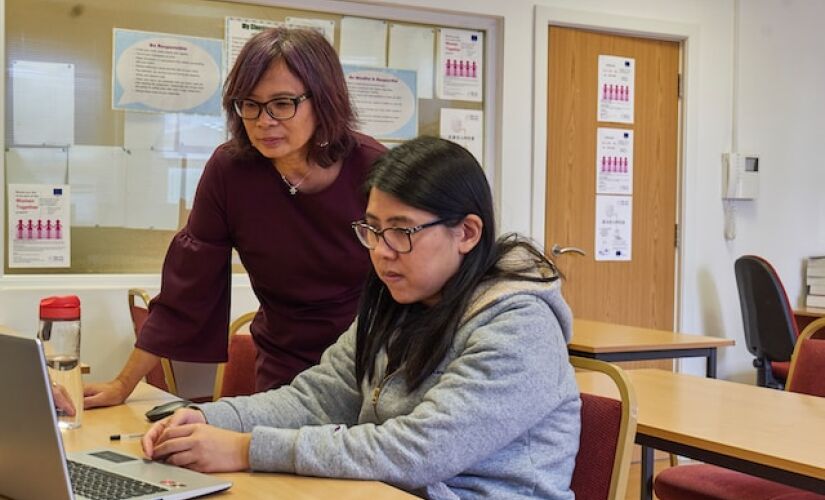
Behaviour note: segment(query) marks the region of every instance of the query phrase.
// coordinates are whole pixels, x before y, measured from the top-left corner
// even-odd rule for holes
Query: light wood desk
[[[798,308],[794,310],[794,314],[798,316],[802,316],[814,318],[814,319],[825,316],[825,309],[820,308],[816,308],[802,307],[803,308]]]
[[[568,346],[569,353],[573,355],[597,359],[610,362],[621,361],[633,361],[690,357],[706,357],[706,373],[708,377],[716,378],[717,348],[734,345],[734,341],[730,339],[684,334],[661,330],[621,325],[589,320],[573,319],[573,336]]]
[[[642,469],[642,497],[648,499],[652,496],[653,448],[658,449],[825,494],[825,432],[821,431],[825,416],[825,398],[780,391],[732,382],[649,369],[627,371],[637,396],[638,418],[636,442],[643,446]],[[580,391],[610,397],[617,397],[615,387],[604,375],[591,372],[577,372]]]
[[[380,482],[303,477],[286,474],[262,473],[233,473],[219,475],[233,482],[233,487],[215,497],[232,496],[245,499],[273,499],[312,500],[321,499],[352,500],[368,498],[395,500],[417,498],[405,492]],[[141,382],[126,404],[114,407],[88,410],[84,412],[82,425],[79,429],[63,431],[64,444],[67,451],[82,450],[100,447],[111,447],[143,457],[139,440],[109,441],[111,434],[144,432],[151,424],[143,418],[145,411],[156,405],[176,398],[145,383]]]

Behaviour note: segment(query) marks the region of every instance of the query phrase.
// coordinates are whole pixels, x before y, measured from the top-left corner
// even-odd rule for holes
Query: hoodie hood
[[[512,279],[497,279],[484,282],[478,287],[460,323],[462,325],[490,306],[512,295],[521,294],[533,295],[546,303],[554,313],[560,324],[565,342],[569,342],[572,336],[572,312],[561,294],[562,279],[556,270],[545,262],[539,260],[524,247],[518,246],[501,257],[495,268],[505,271],[517,272],[525,277],[544,278],[557,277],[556,281],[546,282]]]

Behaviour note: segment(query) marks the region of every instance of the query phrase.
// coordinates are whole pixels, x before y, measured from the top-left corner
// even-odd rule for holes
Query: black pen
[[[122,440],[142,438],[145,433],[126,433],[122,434],[114,434],[109,437],[110,441],[117,441]]]

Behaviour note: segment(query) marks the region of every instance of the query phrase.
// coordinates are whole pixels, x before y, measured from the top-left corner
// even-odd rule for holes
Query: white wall
[[[159,276],[135,275],[94,277],[90,276],[29,277],[9,276],[0,279],[0,323],[28,336],[35,336],[38,323],[39,300],[45,296],[75,294],[81,299],[81,360],[91,366],[91,373],[86,380],[108,380],[117,374],[131,351],[135,339],[127,304],[127,292],[129,288],[145,288],[152,297],[159,291]],[[237,277],[232,288],[231,318],[235,318],[245,312],[257,309],[258,303],[251,291],[246,277]],[[207,390],[203,391],[201,385],[196,385],[199,395],[211,394],[211,381],[206,382]]]
[[[825,173],[815,160],[815,148],[822,133],[815,120],[825,108],[825,71],[817,58],[822,48],[816,24],[825,17],[825,5],[813,0],[749,0],[741,4],[738,24],[734,20],[735,0],[632,0],[620,3],[607,0],[451,0],[388,0],[362,3],[441,11],[448,7],[450,14],[470,13],[501,20],[500,122],[500,168],[496,180],[502,229],[533,233],[539,200],[527,195],[533,192],[533,33],[534,5],[575,11],[598,19],[645,20],[649,26],[683,24],[693,34],[687,43],[692,56],[687,87],[683,184],[683,221],[679,328],[684,331],[734,338],[740,345],[720,352],[720,376],[752,381],[752,369],[742,341],[741,320],[733,273],[733,260],[742,253],[760,253],[776,263],[793,301],[803,294],[802,259],[809,254],[823,253],[825,202],[815,196],[824,184]],[[71,282],[45,279],[32,284],[21,278],[0,278],[0,323],[28,332],[34,332],[38,299],[45,294],[79,291],[83,302],[84,358],[94,366],[93,378],[110,378],[127,354],[132,335],[125,305],[125,292],[131,286],[157,287],[155,277],[87,279]],[[733,131],[741,150],[761,154],[761,194],[757,201],[741,203],[736,216],[738,239],[728,243],[723,237],[723,212],[720,197],[720,155],[732,147]],[[246,286],[238,285],[234,291],[233,316],[254,306],[255,300]],[[737,110],[735,123],[733,119],[734,46],[738,49]],[[683,369],[703,373],[702,362],[684,362]],[[319,0],[315,3],[335,5],[330,1]],[[738,25],[738,44],[733,43]]]

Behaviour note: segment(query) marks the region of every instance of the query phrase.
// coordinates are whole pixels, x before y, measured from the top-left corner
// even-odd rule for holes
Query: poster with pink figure
[[[605,55],[598,55],[597,120],[601,122],[611,122],[632,124],[634,120],[635,84],[635,62],[633,58]]]
[[[438,31],[438,56],[436,86],[436,93],[438,98],[443,99],[482,102],[483,98],[483,65],[484,43],[483,32],[443,28]]]
[[[631,195],[633,191],[633,129],[608,128],[598,127],[597,132],[596,155],[596,194],[610,194]]]
[[[9,219],[8,250],[10,268],[61,268],[70,267],[70,185],[20,184],[8,184],[8,215]]]

